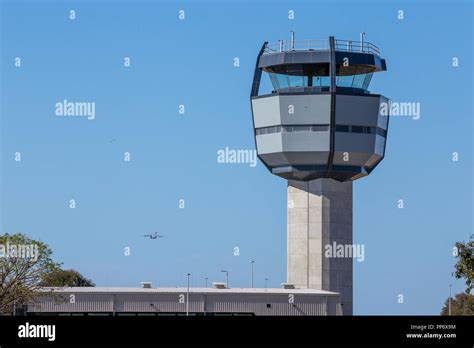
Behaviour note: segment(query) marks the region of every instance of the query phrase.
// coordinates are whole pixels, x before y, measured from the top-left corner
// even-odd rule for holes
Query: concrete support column
[[[339,182],[332,179],[318,179],[306,182],[289,180],[288,185],[288,213],[287,217],[288,227],[288,251],[287,267],[288,283],[293,284],[298,288],[311,288],[337,292],[341,294],[342,309],[344,315],[352,315],[353,309],[352,296],[352,257],[346,254],[333,254],[337,251],[346,250],[352,247],[352,182]]]

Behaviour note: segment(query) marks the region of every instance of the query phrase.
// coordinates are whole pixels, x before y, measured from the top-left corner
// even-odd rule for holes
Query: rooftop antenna
[[[362,52],[364,52],[363,46],[364,44],[364,37],[366,33],[365,32],[361,32],[360,35],[361,53]]]

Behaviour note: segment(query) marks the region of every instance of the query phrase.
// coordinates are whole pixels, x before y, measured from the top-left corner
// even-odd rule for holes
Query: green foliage
[[[469,242],[459,242],[455,244],[458,251],[457,260],[455,267],[455,276],[457,279],[464,278],[467,286],[465,292],[469,295],[474,285],[474,235],[471,235]]]
[[[78,272],[74,270],[64,270],[60,269],[48,273],[44,275],[40,285],[47,287],[91,287],[96,285],[90,280],[86,278]]]

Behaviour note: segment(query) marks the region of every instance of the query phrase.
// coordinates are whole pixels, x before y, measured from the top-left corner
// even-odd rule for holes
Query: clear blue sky
[[[457,293],[463,290],[463,283],[451,277],[454,261],[451,248],[456,241],[466,240],[473,231],[472,150],[472,74],[473,10],[471,1],[348,1],[204,1],[195,2],[107,1],[2,1],[1,68],[1,133],[2,155],[1,233],[21,232],[50,244],[57,260],[93,279],[98,286],[136,286],[141,281],[152,281],[155,286],[185,286],[187,272],[192,272],[192,286],[203,286],[206,275],[212,281],[225,281],[222,268],[230,271],[230,286],[250,287],[250,260],[255,259],[255,285],[262,287],[266,276],[272,288],[286,281],[286,181],[270,174],[260,162],[254,169],[245,164],[217,164],[217,150],[225,148],[254,149],[249,94],[256,56],[263,42],[289,38],[289,30],[295,30],[297,39],[334,37],[357,40],[361,31],[366,32],[366,40],[379,46],[389,71],[374,75],[370,89],[396,101],[421,102],[421,119],[395,118],[391,120],[385,161],[368,177],[354,182],[354,241],[365,244],[365,262],[354,262],[354,314],[438,314],[452,282]],[[55,117],[55,103],[63,100],[96,102],[96,120]],[[141,235],[155,231],[169,236],[165,239],[150,241]],[[123,162],[123,152],[130,151],[132,162]],[[131,57],[131,68],[123,67],[123,57]],[[69,199],[76,199],[77,209],[68,209]],[[186,115],[177,114],[180,103],[186,106]],[[185,10],[186,20],[178,20],[178,10]],[[185,199],[186,209],[178,209],[178,199]],[[20,163],[13,161],[17,150],[23,155]],[[459,68],[452,67],[452,57],[459,57]],[[22,68],[15,68],[15,57],[21,57]],[[397,200],[404,199],[405,209],[397,209]],[[76,20],[68,19],[70,9],[76,10]],[[288,20],[288,10],[295,10],[295,20]],[[452,152],[459,152],[459,162],[452,162]],[[123,256],[125,246],[131,246],[131,256]],[[404,294],[404,304],[397,304],[397,294]],[[233,67],[234,56],[240,58],[240,68]],[[404,10],[404,20],[397,19],[397,10]],[[233,256],[233,247],[240,247],[240,256]]]

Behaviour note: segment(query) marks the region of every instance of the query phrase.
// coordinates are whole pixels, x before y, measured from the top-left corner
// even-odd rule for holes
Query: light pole
[[[254,288],[254,265],[255,261],[253,259],[251,262],[251,288]]]
[[[266,293],[267,289],[268,278],[265,278],[265,291]]]
[[[452,314],[451,304],[452,284],[450,284],[449,287],[449,308],[448,306],[449,310],[448,308],[449,314],[447,315],[451,316]]]
[[[228,271],[226,270],[221,270],[221,272],[226,273],[226,287],[229,288],[229,287]]]
[[[205,279],[206,289],[208,286],[208,277],[206,277]]]
[[[190,276],[192,274],[188,273],[187,274],[187,290],[186,307],[186,315],[189,316],[189,292]]]

